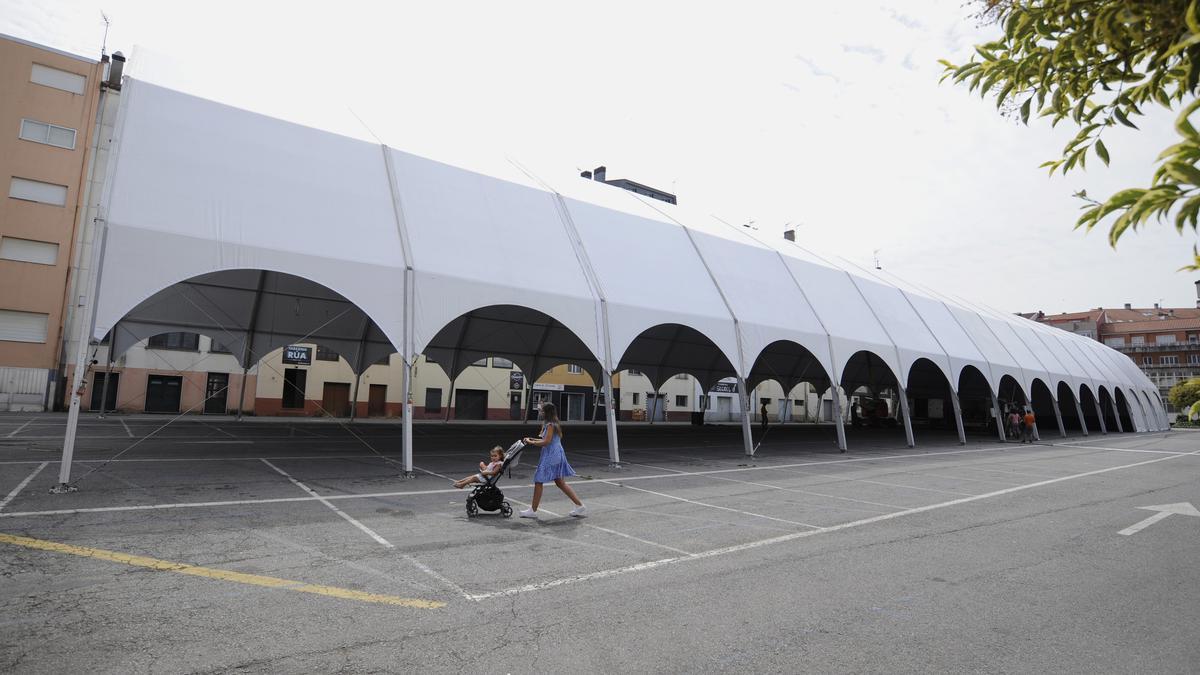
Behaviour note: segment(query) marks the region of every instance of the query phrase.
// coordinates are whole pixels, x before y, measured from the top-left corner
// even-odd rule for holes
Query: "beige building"
[[[43,410],[53,399],[59,374],[66,318],[64,314],[76,244],[77,227],[85,197],[89,146],[97,111],[103,67],[102,63],[0,34],[0,138],[0,177],[5,193],[0,204],[0,410]]]

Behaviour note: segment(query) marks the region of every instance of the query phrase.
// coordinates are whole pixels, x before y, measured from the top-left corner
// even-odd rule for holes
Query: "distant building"
[[[1130,357],[1158,388],[1164,402],[1171,387],[1182,381],[1200,376],[1200,299],[1195,308],[1164,308],[1156,304],[1150,308],[1136,308],[1127,302],[1122,308],[1108,308],[1100,307],[1087,311],[1048,315],[1043,312],[1026,313],[1022,316],[1099,341]],[[1179,413],[1167,402],[1168,412],[1173,414]],[[1200,298],[1200,280],[1196,288]]]
[[[591,171],[582,171],[581,177],[617,187],[672,204],[677,204],[676,195],[627,179],[607,179],[605,166],[601,166]]]

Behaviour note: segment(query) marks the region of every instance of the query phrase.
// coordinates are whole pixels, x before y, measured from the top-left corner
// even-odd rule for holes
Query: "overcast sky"
[[[978,26],[960,0],[725,3],[618,1],[592,2],[204,2],[0,0],[0,32],[96,58],[103,38],[102,8],[112,21],[107,49],[124,51],[134,72],[168,86],[277,117],[389,145],[473,169],[510,156],[552,183],[604,163],[611,178],[628,178],[676,193],[681,201],[737,224],[752,222],[764,235],[781,236],[786,223],[799,224],[799,242],[821,253],[870,264],[876,248],[883,268],[910,281],[948,290],[1007,311],[1068,311],[1121,304],[1191,306],[1197,301],[1191,275],[1174,271],[1191,260],[1192,232],[1181,238],[1170,225],[1154,225],[1110,249],[1104,230],[1085,235],[1072,229],[1080,203],[1070,196],[1082,187],[1095,197],[1148,182],[1156,153],[1175,140],[1168,114],[1138,124],[1144,131],[1106,130],[1112,165],[1049,180],[1037,164],[1056,157],[1073,129],[1018,125],[961,87],[938,83],[941,57],[959,62],[998,29]]]

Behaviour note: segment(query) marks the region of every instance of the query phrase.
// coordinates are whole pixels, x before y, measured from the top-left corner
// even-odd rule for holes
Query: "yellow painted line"
[[[28,548],[93,558],[161,571],[167,571],[232,582],[334,597],[343,599],[424,609],[435,609],[444,607],[446,602],[406,598],[395,596],[369,593],[336,587],[310,584],[266,576],[221,570],[87,547],[78,546],[0,533],[0,542]]]

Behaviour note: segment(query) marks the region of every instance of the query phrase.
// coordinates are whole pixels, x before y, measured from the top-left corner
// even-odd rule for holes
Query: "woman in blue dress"
[[[520,512],[520,518],[536,518],[543,491],[543,483],[552,482],[577,506],[568,513],[573,517],[586,517],[586,508],[564,478],[577,475],[568,462],[561,442],[562,430],[556,407],[550,403],[544,403],[541,408],[544,424],[539,438],[524,438],[523,442],[527,445],[537,446],[541,448],[539,463],[534,475],[534,491],[530,508]]]

